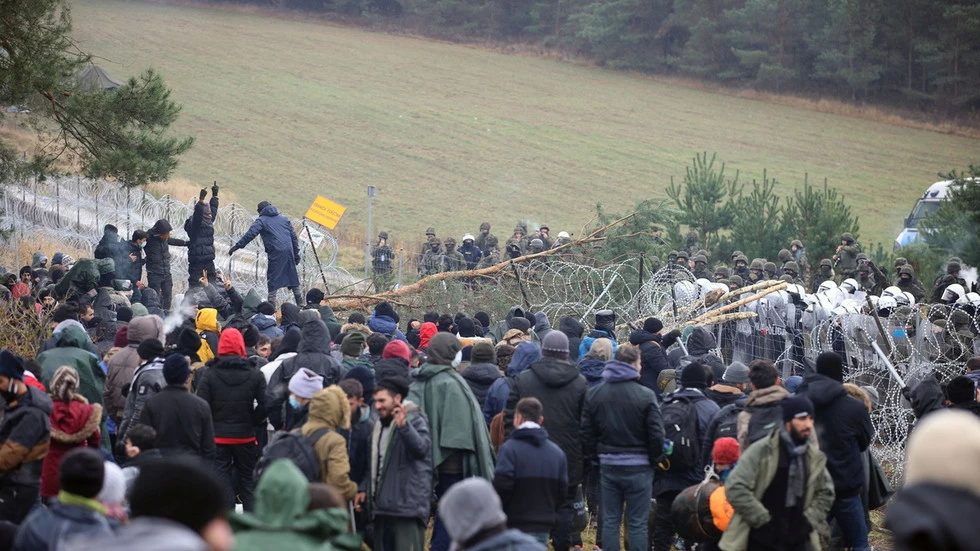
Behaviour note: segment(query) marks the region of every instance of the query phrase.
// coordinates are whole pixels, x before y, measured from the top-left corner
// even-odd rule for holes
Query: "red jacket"
[[[60,489],[58,474],[61,460],[67,452],[77,447],[91,447],[96,448],[100,446],[100,433],[99,428],[102,415],[102,406],[98,404],[90,404],[79,394],[68,404],[58,399],[53,400],[54,407],[50,416],[51,428],[50,448],[42,464],[41,495],[45,497],[56,497]]]

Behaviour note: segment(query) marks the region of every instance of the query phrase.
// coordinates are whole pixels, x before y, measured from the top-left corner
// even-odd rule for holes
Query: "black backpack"
[[[664,428],[664,439],[672,441],[672,450],[658,466],[661,471],[685,474],[693,470],[700,470],[701,466],[700,456],[701,444],[698,434],[698,415],[692,398],[685,396],[676,396],[672,394],[667,396],[661,410]]]
[[[774,406],[757,408],[752,410],[748,425],[748,444],[751,444],[766,437],[783,424],[782,415],[782,408],[779,404]]]
[[[322,473],[320,463],[315,450],[315,444],[326,434],[333,429],[321,428],[314,432],[309,437],[302,435],[299,429],[292,431],[278,431],[273,434],[255,466],[253,480],[258,482],[267,467],[277,460],[286,459],[292,462],[307,478],[311,482],[321,482]]]
[[[723,407],[718,414],[718,422],[713,436],[715,441],[720,438],[727,437],[738,438],[738,415],[743,411],[743,407],[735,403]]]

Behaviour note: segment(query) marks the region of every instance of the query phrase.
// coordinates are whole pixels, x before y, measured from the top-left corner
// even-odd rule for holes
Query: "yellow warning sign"
[[[340,205],[321,196],[318,196],[304,216],[311,221],[332,230],[334,229],[346,210],[346,207]]]

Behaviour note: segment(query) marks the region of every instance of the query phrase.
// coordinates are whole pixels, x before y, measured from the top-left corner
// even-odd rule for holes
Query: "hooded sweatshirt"
[[[567,316],[559,318],[559,330],[567,336],[569,340],[569,357],[570,361],[575,361],[579,359],[579,349],[584,331],[583,325],[577,319]]]
[[[218,349],[218,357],[203,376],[196,395],[209,404],[211,410],[216,444],[247,444],[255,441],[255,429],[265,418],[264,398],[266,389],[265,379],[259,370],[252,368],[245,356],[245,345],[241,332],[236,329],[228,328],[221,333]]]
[[[301,433],[308,437],[318,430],[325,428],[331,429],[314,444],[314,449],[321,464],[322,481],[333,486],[348,500],[353,500],[359,487],[350,479],[350,464],[346,440],[336,429],[350,429],[351,415],[346,395],[339,386],[333,385],[314,394],[309,406],[308,420],[301,428]]]
[[[522,372],[533,363],[542,358],[542,353],[540,348],[537,344],[525,341],[520,343],[516,348],[506,371],[506,378],[501,378],[492,383],[487,392],[486,398],[482,409],[485,420],[488,426],[496,415],[504,410],[511,391],[512,381]]]
[[[132,319],[127,330],[127,345],[110,359],[108,363],[108,372],[104,392],[105,405],[107,414],[118,423],[125,407],[126,398],[122,394],[124,388],[128,388],[131,383],[136,369],[142,362],[139,357],[137,351],[139,344],[146,339],[156,339],[164,342],[163,320],[159,316],[149,316],[139,316]]]

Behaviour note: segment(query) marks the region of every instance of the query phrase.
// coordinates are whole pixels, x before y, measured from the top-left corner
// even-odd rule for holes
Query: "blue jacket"
[[[276,289],[287,287],[298,287],[300,283],[296,267],[300,259],[297,235],[288,219],[280,214],[276,207],[269,205],[263,209],[259,216],[241,239],[235,244],[235,248],[243,248],[261,234],[265,251],[268,256],[267,277],[268,289]]]
[[[614,335],[605,330],[596,328],[587,336],[583,338],[579,346],[579,358],[584,357],[589,351],[594,341],[598,338],[607,338],[611,341],[614,355],[618,349],[618,344]]]
[[[578,368],[580,372],[586,379],[590,388],[595,387],[603,381],[603,371],[605,366],[605,362],[594,358],[584,357],[578,361]]]
[[[467,551],[546,551],[547,548],[542,544],[532,537],[518,530],[510,529],[506,531],[488,538],[467,548]]]
[[[521,342],[516,348],[506,371],[505,376],[495,381],[488,390],[482,410],[488,427],[494,416],[504,410],[511,392],[511,380],[515,378],[532,364],[542,358],[540,347],[536,344],[529,342]]]
[[[281,328],[276,325],[275,317],[259,313],[252,317],[251,322],[258,329],[260,333],[272,339],[283,336],[284,334]]]
[[[543,428],[525,428],[516,430],[499,450],[493,482],[494,487],[501,499],[504,511],[508,518],[508,527],[518,529],[526,533],[550,533],[556,519],[556,510],[565,497],[568,481],[568,466],[565,454],[557,445],[549,440],[547,431]]]
[[[70,540],[85,539],[112,534],[112,528],[107,517],[91,509],[79,506],[55,503],[50,507],[37,509],[28,516],[18,530],[13,549],[17,551],[48,551],[54,549],[60,549]]]
[[[406,337],[398,328],[397,324],[391,317],[383,315],[372,315],[367,322],[368,327],[374,332],[381,333],[404,342],[408,344]]]

